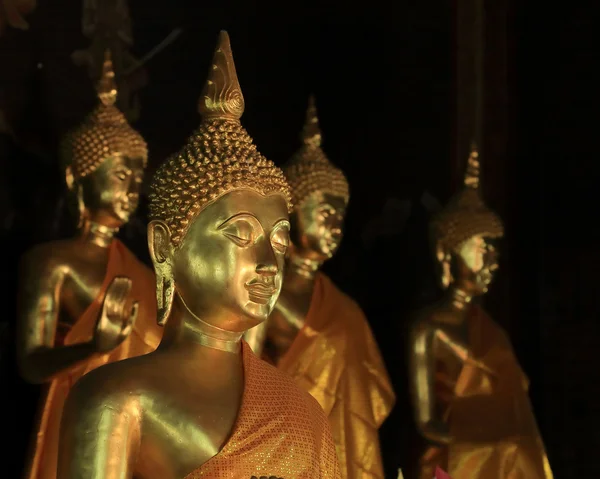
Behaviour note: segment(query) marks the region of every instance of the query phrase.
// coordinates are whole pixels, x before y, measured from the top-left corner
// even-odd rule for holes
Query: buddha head
[[[290,184],[294,208],[291,218],[292,226],[292,240],[295,254],[318,262],[322,262],[332,257],[339,246],[343,233],[343,225],[346,209],[349,199],[349,187],[343,172],[331,163],[321,148],[321,134],[314,99],[311,95],[302,136],[303,144],[283,169]]]
[[[138,205],[142,179],[148,156],[147,145],[141,135],[130,126],[123,115],[115,106],[117,94],[110,52],[106,51],[102,75],[97,87],[99,104],[84,120],[77,128],[67,134],[61,144],[61,156],[64,163],[67,187],[77,196],[80,223],[86,219],[111,228],[117,228],[127,222]]]
[[[209,76],[199,103],[202,122],[180,151],[171,157],[157,170],[151,186],[150,200],[149,247],[157,278],[157,297],[160,323],[165,324],[176,294],[192,315],[211,325],[231,332],[242,332],[266,320],[273,308],[281,290],[285,255],[289,242],[291,199],[289,188],[282,171],[261,155],[240,122],[244,107],[244,101],[238,81],[227,33],[221,32]]]
[[[473,146],[468,160],[463,189],[453,197],[445,207],[432,221],[432,238],[434,245],[436,258],[440,266],[442,288],[448,288],[451,284],[472,296],[482,295],[488,291],[488,287],[498,266],[498,255],[494,241],[503,236],[504,228],[501,219],[485,205],[480,195],[479,182],[480,163],[477,148]]]

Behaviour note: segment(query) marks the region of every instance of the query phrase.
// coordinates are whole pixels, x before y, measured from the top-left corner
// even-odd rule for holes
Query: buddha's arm
[[[59,444],[58,471],[57,477],[63,479],[132,479],[140,442],[140,410],[137,400],[133,400],[126,392],[114,393],[101,375],[99,377],[92,372],[79,381],[71,392],[63,411]]]
[[[17,332],[17,351],[19,368],[22,375],[28,382],[41,383],[51,380],[54,376],[77,366],[82,361],[89,358],[95,351],[92,343],[87,343],[65,346],[54,347],[55,336],[60,306],[60,294],[66,275],[65,267],[49,267],[45,258],[40,258],[38,254],[29,254],[22,262],[19,288]]]
[[[426,438],[437,443],[446,444],[451,441],[446,426],[441,418],[436,417],[436,398],[434,385],[435,361],[433,351],[434,333],[431,329],[418,324],[413,329],[410,336],[409,365],[409,377],[411,394],[416,423],[420,433]]]

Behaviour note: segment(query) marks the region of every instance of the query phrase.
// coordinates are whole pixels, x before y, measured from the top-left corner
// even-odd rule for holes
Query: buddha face
[[[208,323],[226,330],[238,332],[244,331],[266,320],[273,309],[281,290],[285,256],[289,241],[289,225],[286,199],[280,193],[264,196],[251,190],[238,190],[224,195],[201,211],[188,229],[179,248],[174,251],[172,265],[176,289],[192,313]]]
[[[455,260],[452,275],[455,284],[463,289],[471,295],[480,295],[486,293],[496,271],[498,267],[498,253],[491,239],[480,235],[475,235],[462,243],[454,250],[453,255]]]
[[[119,155],[115,155],[108,158],[95,170],[80,181],[83,191],[83,201],[91,220],[110,227],[118,227],[127,222],[139,204],[139,195],[143,178],[143,158],[131,158]]]
[[[343,236],[343,225],[346,208],[346,203],[343,198],[326,193],[315,192],[303,200],[301,204],[297,206],[293,216],[293,242],[301,254],[315,260],[324,261],[332,257],[338,248]]]

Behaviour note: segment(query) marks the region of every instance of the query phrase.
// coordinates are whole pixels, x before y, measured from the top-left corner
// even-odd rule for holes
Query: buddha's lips
[[[251,296],[258,300],[254,302],[265,303],[267,302],[276,294],[277,290],[274,286],[270,285],[266,285],[261,283],[252,283],[250,284],[246,284],[245,286]]]

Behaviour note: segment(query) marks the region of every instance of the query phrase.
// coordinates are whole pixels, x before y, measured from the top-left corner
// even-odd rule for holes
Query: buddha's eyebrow
[[[252,214],[243,212],[235,215],[229,218],[222,223],[217,227],[218,230],[222,229],[226,227],[230,224],[236,221],[244,219],[245,220],[249,220],[247,221],[254,224],[258,223],[258,222],[257,218],[253,215]]]

